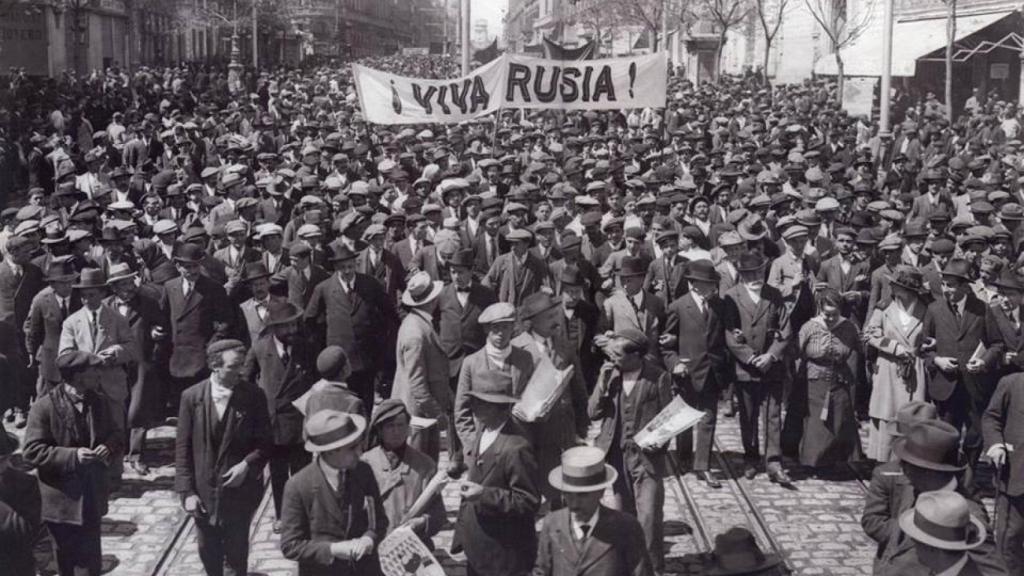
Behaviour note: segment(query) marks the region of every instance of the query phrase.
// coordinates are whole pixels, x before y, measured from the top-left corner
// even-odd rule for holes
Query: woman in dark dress
[[[799,355],[803,359],[807,385],[806,403],[799,457],[801,464],[820,469],[860,459],[862,455],[853,401],[853,387],[856,363],[860,361],[860,336],[855,324],[840,315],[842,297],[835,289],[825,288],[818,291],[815,296],[817,314],[802,327],[799,334]]]

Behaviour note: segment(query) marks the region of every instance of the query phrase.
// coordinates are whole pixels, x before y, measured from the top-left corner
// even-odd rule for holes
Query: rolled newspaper
[[[704,415],[704,412],[695,409],[684,402],[681,397],[677,396],[635,435],[634,440],[641,449],[656,449],[662,447],[672,438],[696,425]]]

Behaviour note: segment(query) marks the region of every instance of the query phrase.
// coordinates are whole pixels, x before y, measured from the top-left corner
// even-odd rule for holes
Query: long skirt
[[[862,456],[858,427],[850,385],[829,379],[807,378],[807,410],[804,415],[803,430],[800,447],[800,461],[802,465],[813,467],[826,467],[837,464],[859,460]]]

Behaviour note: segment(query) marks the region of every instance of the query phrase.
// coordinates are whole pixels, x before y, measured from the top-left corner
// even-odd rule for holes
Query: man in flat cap
[[[527,295],[538,291],[543,287],[551,287],[550,273],[546,264],[529,251],[532,240],[532,234],[523,228],[509,232],[506,239],[512,247],[510,251],[497,257],[483,281],[485,285],[492,287],[498,294],[499,301],[507,302],[517,307]]]
[[[34,369],[26,369],[28,355],[24,348],[25,341],[24,330],[25,322],[29,315],[32,300],[45,286],[44,272],[31,263],[33,244],[28,238],[21,236],[14,236],[7,243],[8,256],[0,264],[0,322],[9,324],[17,334],[17,341],[14,345],[16,356],[12,358],[15,369],[14,377],[5,389],[4,400],[0,405],[5,411],[5,421],[16,424],[19,428],[25,425],[25,416],[36,378]]]
[[[185,512],[192,516],[196,525],[199,555],[207,576],[237,576],[247,574],[249,545],[248,539],[250,522],[263,494],[262,470],[267,460],[272,440],[266,397],[255,384],[244,377],[245,347],[240,340],[224,339],[206,346],[204,357],[209,369],[209,377],[182,392],[176,432],[175,487]]]

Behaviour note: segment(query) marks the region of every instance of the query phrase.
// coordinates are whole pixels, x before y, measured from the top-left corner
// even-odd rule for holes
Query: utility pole
[[[450,47],[449,46],[449,8],[448,4],[449,0],[443,0],[443,38],[442,53],[448,56]]]
[[[461,0],[461,28],[462,50],[462,73],[464,77],[470,73],[471,59],[471,53],[472,49],[470,40],[471,22],[471,0]]]
[[[882,154],[884,159],[885,148],[892,137],[890,122],[890,100],[893,32],[893,0],[883,0],[883,33],[882,56],[882,70],[880,92],[880,106],[879,135],[882,141],[883,150]]]
[[[658,48],[668,53],[669,62],[671,60],[671,52],[668,41],[668,20],[669,4],[670,0],[662,0],[661,27],[661,43]]]
[[[258,68],[258,0],[252,0],[252,38],[253,66],[254,70]]]

